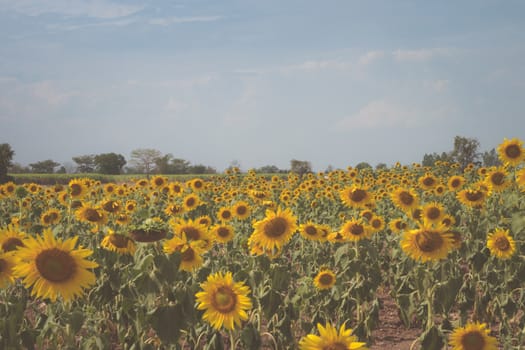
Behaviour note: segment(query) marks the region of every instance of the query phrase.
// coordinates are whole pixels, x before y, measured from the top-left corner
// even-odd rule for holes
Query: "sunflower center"
[[[439,218],[441,214],[441,210],[440,209],[435,207],[432,207],[428,209],[427,214],[427,218],[433,220],[434,220]]]
[[[329,344],[323,347],[322,350],[344,350],[348,349],[348,346],[346,344],[339,342],[334,342],[336,343]]]
[[[160,186],[164,184],[164,180],[161,178],[156,178],[154,182],[156,186]]]
[[[186,205],[190,207],[194,206],[195,204],[195,199],[191,197],[186,200]]]
[[[356,189],[350,193],[350,199],[354,202],[360,202],[366,198],[367,196],[367,192],[364,190],[360,189]]]
[[[264,225],[264,232],[266,236],[270,237],[274,237],[276,238],[281,236],[284,235],[288,226],[287,222],[284,218],[278,217],[276,217],[271,220]]]
[[[82,189],[81,185],[75,183],[70,185],[71,193],[72,196],[77,196],[81,194],[82,190]]]
[[[247,212],[247,208],[243,206],[240,206],[236,208],[236,210],[237,214],[242,216],[243,215]]]
[[[221,237],[228,237],[230,232],[227,228],[223,227],[220,227],[217,232],[217,234]]]
[[[406,227],[406,223],[405,223],[401,221],[398,221],[395,223],[395,227],[400,230],[405,228]]]
[[[57,283],[68,281],[75,274],[76,268],[76,263],[72,256],[69,253],[56,248],[41,251],[36,258],[36,266],[38,271],[42,277],[49,281]]]
[[[199,181],[195,181],[194,184],[194,188],[200,189],[201,187],[202,189],[203,183]]]
[[[483,193],[480,191],[469,191],[465,193],[465,198],[470,201],[475,202],[483,198]]]
[[[223,219],[227,219],[231,218],[232,215],[230,211],[226,210],[221,213],[221,216]]]
[[[89,208],[85,210],[85,219],[88,221],[93,222],[97,222],[101,220],[101,217],[97,210],[92,208]]]
[[[463,349],[468,350],[474,350],[483,349],[485,345],[485,341],[483,337],[480,333],[476,331],[477,332],[470,332],[466,334],[462,337],[462,341],[461,341]]]
[[[381,227],[382,222],[380,220],[376,219],[373,219],[371,223],[372,227],[374,227],[376,229]]]
[[[103,205],[103,209],[108,212],[112,213],[117,212],[119,208],[119,204],[116,202],[111,200],[106,202]]]
[[[0,274],[5,270],[7,269],[7,264],[6,260],[2,259],[0,259]]]
[[[458,179],[453,179],[451,182],[451,186],[454,188],[459,187],[461,183],[462,182]]]
[[[116,247],[119,248],[126,248],[128,244],[129,240],[129,238],[123,235],[119,234],[111,234],[109,237],[110,242]]]
[[[425,186],[432,186],[436,183],[435,182],[434,178],[430,177],[427,177],[422,180],[424,181],[422,181]]]
[[[182,261],[193,261],[195,257],[195,253],[193,249],[190,247],[188,247],[183,253],[182,251],[181,257]]]
[[[415,240],[416,244],[420,250],[426,253],[430,253],[436,251],[442,247],[444,242],[442,237],[440,233],[435,231],[420,231],[416,236]]]
[[[505,148],[505,153],[509,159],[516,159],[520,157],[521,155],[521,148],[517,145],[510,145]]]
[[[508,251],[511,247],[509,242],[507,238],[505,237],[498,237],[495,241],[495,245],[498,249],[500,251],[505,252],[503,251]]]
[[[501,185],[503,184],[505,179],[505,175],[503,173],[497,172],[491,175],[491,182],[496,185]]]
[[[361,225],[355,224],[357,225],[352,225],[349,230],[352,235],[358,236],[364,233],[365,231],[363,226]]]
[[[315,236],[317,233],[317,231],[315,227],[313,226],[307,226],[304,231],[305,231],[306,234],[311,236]]]
[[[17,249],[17,247],[23,247],[24,245],[22,241],[18,238],[14,237],[10,237],[4,241],[1,247],[4,252],[8,252]]]
[[[230,288],[225,286],[220,286],[217,290],[213,296],[212,301],[214,308],[218,311],[222,313],[228,313],[234,310],[237,303],[237,297],[235,293]]]
[[[322,285],[331,285],[333,281],[333,277],[329,274],[327,273],[325,273],[321,275],[319,279],[319,283]]]
[[[183,227],[181,231],[185,233],[187,238],[193,240],[199,240],[201,235],[200,234],[199,230],[193,227]]]
[[[414,203],[414,199],[413,195],[408,192],[401,192],[399,196],[400,201],[405,205],[410,205]]]

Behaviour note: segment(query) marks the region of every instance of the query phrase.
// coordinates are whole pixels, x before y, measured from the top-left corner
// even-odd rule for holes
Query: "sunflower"
[[[174,232],[175,236],[181,237],[186,236],[188,240],[194,241],[201,240],[209,239],[208,227],[203,224],[197,222],[190,219],[186,220],[181,219],[177,221],[171,221],[170,224]]]
[[[97,263],[84,259],[94,253],[90,250],[82,247],[75,249],[78,237],[70,238],[63,241],[54,237],[51,229],[45,229],[41,236],[35,237],[28,237],[24,242],[26,246],[21,248],[17,252],[18,263],[14,268],[15,275],[23,279],[23,283],[29,290],[31,286],[31,294],[41,298],[50,298],[54,303],[60,294],[66,303],[82,295],[84,289],[96,283],[95,275],[87,269],[98,267]]]
[[[371,230],[373,233],[382,231],[385,227],[385,223],[384,219],[380,216],[375,216],[377,215],[373,216],[369,222],[369,226]]]
[[[365,342],[358,342],[356,337],[352,335],[352,329],[346,329],[344,323],[340,328],[338,333],[337,328],[328,323],[324,327],[318,322],[317,327],[320,335],[309,334],[301,339],[299,343],[299,350],[340,350],[355,349],[366,350],[367,348]]]
[[[81,198],[87,194],[88,190],[88,189],[84,180],[82,179],[72,179],[69,183],[68,185],[69,189],[69,194],[73,199],[77,199]]]
[[[364,239],[370,238],[373,233],[369,226],[365,225],[360,219],[353,219],[348,221],[342,226],[341,230],[341,234],[349,240],[352,241],[358,241]]]
[[[314,284],[317,289],[322,290],[326,290],[332,288],[335,284],[336,280],[336,276],[335,274],[332,270],[325,268],[323,268],[314,278]]]
[[[317,240],[319,239],[321,235],[321,231],[318,227],[318,225],[310,221],[307,221],[309,222],[300,225],[299,228],[299,233],[305,238],[311,240]]]
[[[13,251],[21,247],[25,247],[24,240],[28,235],[24,232],[20,231],[18,224],[10,224],[5,228],[0,230],[0,246],[1,250],[0,251],[7,252]]]
[[[391,221],[390,220],[389,227],[393,233],[399,233],[407,227],[407,223],[402,219],[400,218],[398,218]]]
[[[432,223],[437,223],[441,222],[444,217],[445,213],[445,210],[443,205],[439,203],[435,202],[425,204],[422,208],[422,219],[427,222]]]
[[[42,213],[40,217],[40,221],[43,226],[48,226],[53,225],[59,222],[61,218],[61,216],[60,211],[54,208],[51,208],[46,211]]]
[[[108,183],[103,186],[103,190],[106,195],[110,195],[115,193],[117,188],[117,185],[113,183]]]
[[[152,187],[157,189],[162,187],[166,185],[168,181],[167,177],[160,175],[156,175],[151,178],[150,183]]]
[[[503,167],[499,167],[489,171],[486,176],[485,181],[490,189],[496,192],[501,192],[509,186],[510,182],[508,178],[508,172]]]
[[[251,289],[242,282],[234,282],[231,272],[222,273],[218,272],[207,277],[207,280],[200,285],[203,291],[196,293],[197,309],[205,311],[202,317],[204,321],[209,322],[217,331],[223,327],[229,330],[233,330],[236,326],[240,327],[243,320],[247,320],[248,316],[247,312],[252,308],[252,303],[248,295]]]
[[[183,206],[185,210],[186,211],[190,211],[194,209],[198,206],[200,205],[200,199],[197,195],[192,193],[184,197],[183,202]]]
[[[459,175],[454,175],[450,177],[447,182],[447,185],[450,191],[456,191],[460,189],[465,183],[466,181],[464,177]]]
[[[516,174],[516,182],[522,191],[525,191],[525,168],[521,168]]]
[[[365,187],[355,186],[348,187],[340,191],[340,197],[344,204],[350,207],[359,208],[366,208],[368,204],[372,203],[373,196]]]
[[[410,189],[399,187],[391,194],[391,198],[393,202],[397,207],[406,212],[409,212],[413,210],[418,207],[419,203],[418,197],[416,193],[413,189]]]
[[[202,179],[198,178],[193,178],[195,179],[190,180],[188,184],[193,190],[193,191],[197,192],[203,190],[205,187],[205,183]]]
[[[10,181],[0,186],[0,192],[4,194],[5,196],[10,197],[15,194],[16,186],[13,182]]]
[[[128,214],[124,213],[120,213],[115,216],[115,222],[119,225],[125,225],[129,224],[132,220],[130,216]]]
[[[453,242],[452,235],[446,232],[446,228],[441,225],[434,226],[424,223],[417,229],[406,231],[401,241],[401,247],[408,256],[415,260],[419,260],[423,262],[444,259],[452,248]]]
[[[177,252],[181,253],[181,260],[179,270],[184,271],[191,272],[198,268],[202,266],[203,262],[202,255],[205,251],[203,247],[203,241],[199,240],[195,241],[189,241],[184,233],[181,237],[175,236],[171,239],[164,242],[163,249],[165,253],[170,254]]]
[[[216,241],[223,243],[226,243],[230,241],[234,238],[234,230],[233,226],[227,224],[221,223],[223,224],[218,224],[212,227],[211,230],[212,235],[214,236]]]
[[[107,222],[107,217],[106,213],[97,206],[95,206],[85,201],[75,212],[75,217],[76,215],[77,220],[93,224],[102,224]]]
[[[497,339],[489,335],[489,331],[486,324],[482,323],[467,323],[466,327],[456,328],[450,336],[449,343],[453,350],[497,350],[498,348]]]
[[[498,229],[488,235],[487,240],[487,246],[490,251],[491,255],[495,256],[500,259],[509,259],[515,253],[516,249],[515,241],[510,235],[508,230]]]
[[[516,138],[509,140],[505,138],[503,143],[498,146],[497,151],[500,159],[505,165],[516,166],[520,164],[525,158],[525,151],[523,148],[523,142]]]
[[[101,243],[102,247],[111,251],[116,252],[120,254],[126,254],[133,255],[136,249],[136,245],[133,239],[125,235],[117,234],[110,230],[108,234],[104,238]]]
[[[170,194],[175,196],[179,196],[184,192],[184,188],[185,188],[183,184],[177,181],[173,181],[175,182],[170,182],[168,185],[169,191],[170,189]]]
[[[124,205],[126,211],[129,212],[133,212],[137,207],[137,202],[134,200],[128,200],[127,202],[126,200],[125,207]]]
[[[218,221],[225,222],[232,220],[234,215],[231,209],[227,207],[222,207],[218,210],[217,215]]]
[[[164,211],[165,214],[169,216],[177,216],[183,213],[184,212],[184,208],[183,206],[176,203],[172,203],[167,205]]]
[[[13,269],[16,263],[14,254],[16,252],[4,252],[0,251],[0,289],[5,288],[8,284],[12,284],[15,282],[15,278],[14,274]]]
[[[251,213],[251,209],[248,203],[247,203],[243,201],[239,201],[234,205],[232,209],[235,217],[240,220],[243,220],[249,217]]]
[[[456,194],[457,199],[464,205],[473,208],[482,208],[484,204],[487,197],[487,192],[479,188],[472,188],[468,189],[464,189],[460,191]]]
[[[262,248],[268,251],[274,250],[275,248],[279,250],[289,241],[294,233],[297,229],[296,218],[289,208],[283,209],[279,208],[275,211],[268,209],[267,208],[265,218],[254,223],[254,231],[251,236],[252,240],[259,242]]]
[[[418,179],[418,183],[419,183],[421,189],[426,190],[431,190],[436,186],[440,183],[439,182],[437,178],[431,173],[426,173],[426,174],[422,176]]]
[[[195,223],[196,221],[197,223],[205,226],[208,227],[212,224],[212,219],[207,215],[202,215],[195,219]]]
[[[121,205],[119,201],[113,200],[111,199],[107,199],[103,201],[100,206],[103,210],[109,213],[116,213],[121,209]]]

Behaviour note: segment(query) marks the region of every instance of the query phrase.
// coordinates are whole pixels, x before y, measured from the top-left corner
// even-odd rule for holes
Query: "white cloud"
[[[370,51],[365,54],[360,56],[358,60],[358,64],[361,65],[367,65],[372,63],[372,62],[385,56],[385,52],[383,51]]]
[[[310,60],[298,64],[286,66],[280,69],[286,73],[297,71],[309,71],[332,70],[340,70],[345,71],[350,70],[353,66],[353,64],[347,61],[329,60]]]
[[[31,16],[36,16],[53,13],[65,16],[76,17],[89,17],[103,19],[110,19],[128,16],[138,12],[143,9],[143,6],[127,5],[113,2],[106,0],[18,0],[14,1],[8,0],[0,0],[0,6],[5,10],[9,10]]]
[[[339,121],[337,125],[338,127],[346,130],[366,128],[401,126],[409,126],[413,124],[417,116],[413,108],[401,106],[397,104],[384,100],[377,100],[369,103],[363,107],[356,113]]]
[[[395,60],[402,62],[420,62],[427,61],[435,57],[440,56],[446,56],[451,54],[451,50],[446,48],[424,48],[426,49],[407,50],[403,50],[399,49],[393,52],[392,54]]]
[[[157,18],[149,19],[148,23],[155,25],[167,26],[173,24],[187,23],[200,22],[211,22],[219,20],[223,18],[222,16],[196,16],[192,17],[177,17]]]

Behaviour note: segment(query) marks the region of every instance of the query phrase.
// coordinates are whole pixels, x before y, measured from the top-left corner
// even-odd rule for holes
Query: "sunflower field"
[[[414,340],[413,349],[457,349],[468,350],[523,349],[525,342],[525,150],[520,139],[506,139],[497,147],[502,166],[488,168],[470,165],[463,169],[457,164],[437,163],[432,167],[398,165],[379,170],[351,168],[307,175],[261,176],[252,171],[242,175],[236,169],[224,175],[175,182],[162,175],[120,183],[104,183],[84,178],[72,179],[68,185],[43,186],[35,184],[0,184],[0,349],[367,349],[375,344],[371,333],[380,323],[381,295],[388,295],[395,303],[403,326],[420,328],[420,336]]]

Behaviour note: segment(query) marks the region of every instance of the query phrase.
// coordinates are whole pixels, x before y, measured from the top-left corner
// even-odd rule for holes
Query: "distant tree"
[[[483,162],[483,166],[488,167],[494,166],[498,166],[502,165],[502,164],[494,147],[490,151],[486,151],[481,154],[482,162]]]
[[[41,161],[34,163],[29,164],[32,173],[40,173],[47,174],[54,173],[54,168],[58,167],[61,164],[49,159],[47,160]]]
[[[149,178],[149,174],[151,174],[155,168],[157,159],[162,156],[161,152],[155,149],[136,149],[131,152],[131,156],[130,163],[139,171],[146,174]]]
[[[207,166],[200,164],[195,164],[197,165],[193,165],[188,168],[188,173],[191,174],[216,174],[217,172],[215,168],[208,166]]]
[[[31,172],[30,168],[28,166],[24,166],[19,163],[13,163],[8,170],[9,170],[10,173],[18,174],[29,173]]]
[[[166,154],[166,155],[155,158],[155,164],[156,172],[160,173],[161,174],[172,174],[171,164],[170,164],[173,159],[173,155],[171,154]]]
[[[329,164],[325,170],[325,173],[329,173],[333,171],[334,169],[334,167],[333,166]]]
[[[451,157],[453,161],[459,163],[463,170],[468,164],[472,163],[476,163],[480,155],[478,151],[480,144],[478,140],[474,138],[470,138],[459,136],[454,137],[454,148],[451,153]]]
[[[422,161],[422,165],[425,166],[434,166],[434,165],[437,161],[448,162],[453,162],[453,160],[450,154],[451,153],[443,152],[440,154],[433,152],[435,153],[429,154],[425,154]]]
[[[77,172],[82,173],[91,173],[95,172],[96,165],[95,162],[95,155],[83,155],[81,156],[73,157],[72,159],[77,165]]]
[[[380,162],[380,163],[377,164],[375,168],[377,170],[383,170],[388,168],[387,164],[385,163]]]
[[[278,166],[272,165],[266,165],[254,170],[258,173],[264,173],[268,174],[279,173],[284,172],[277,167]]]
[[[301,176],[307,173],[311,173],[312,171],[311,163],[308,161],[304,161],[293,159],[289,162],[291,167],[290,171],[295,173]]]
[[[67,172],[66,167],[62,165],[59,169],[57,169],[56,173],[59,174],[66,174]]]
[[[7,182],[13,179],[7,175],[8,170],[12,165],[12,160],[14,156],[15,152],[8,143],[0,144],[0,184]]]
[[[191,165],[189,161],[179,158],[175,158],[171,160],[170,168],[171,168],[173,174],[186,174],[190,172],[190,167]]]
[[[356,169],[361,170],[365,169],[369,168],[367,169],[372,169],[372,167],[369,163],[365,162],[362,162],[358,163],[355,167]]]
[[[123,155],[114,153],[106,153],[102,154],[95,155],[94,159],[96,171],[102,174],[120,174],[125,164],[127,163]]]

